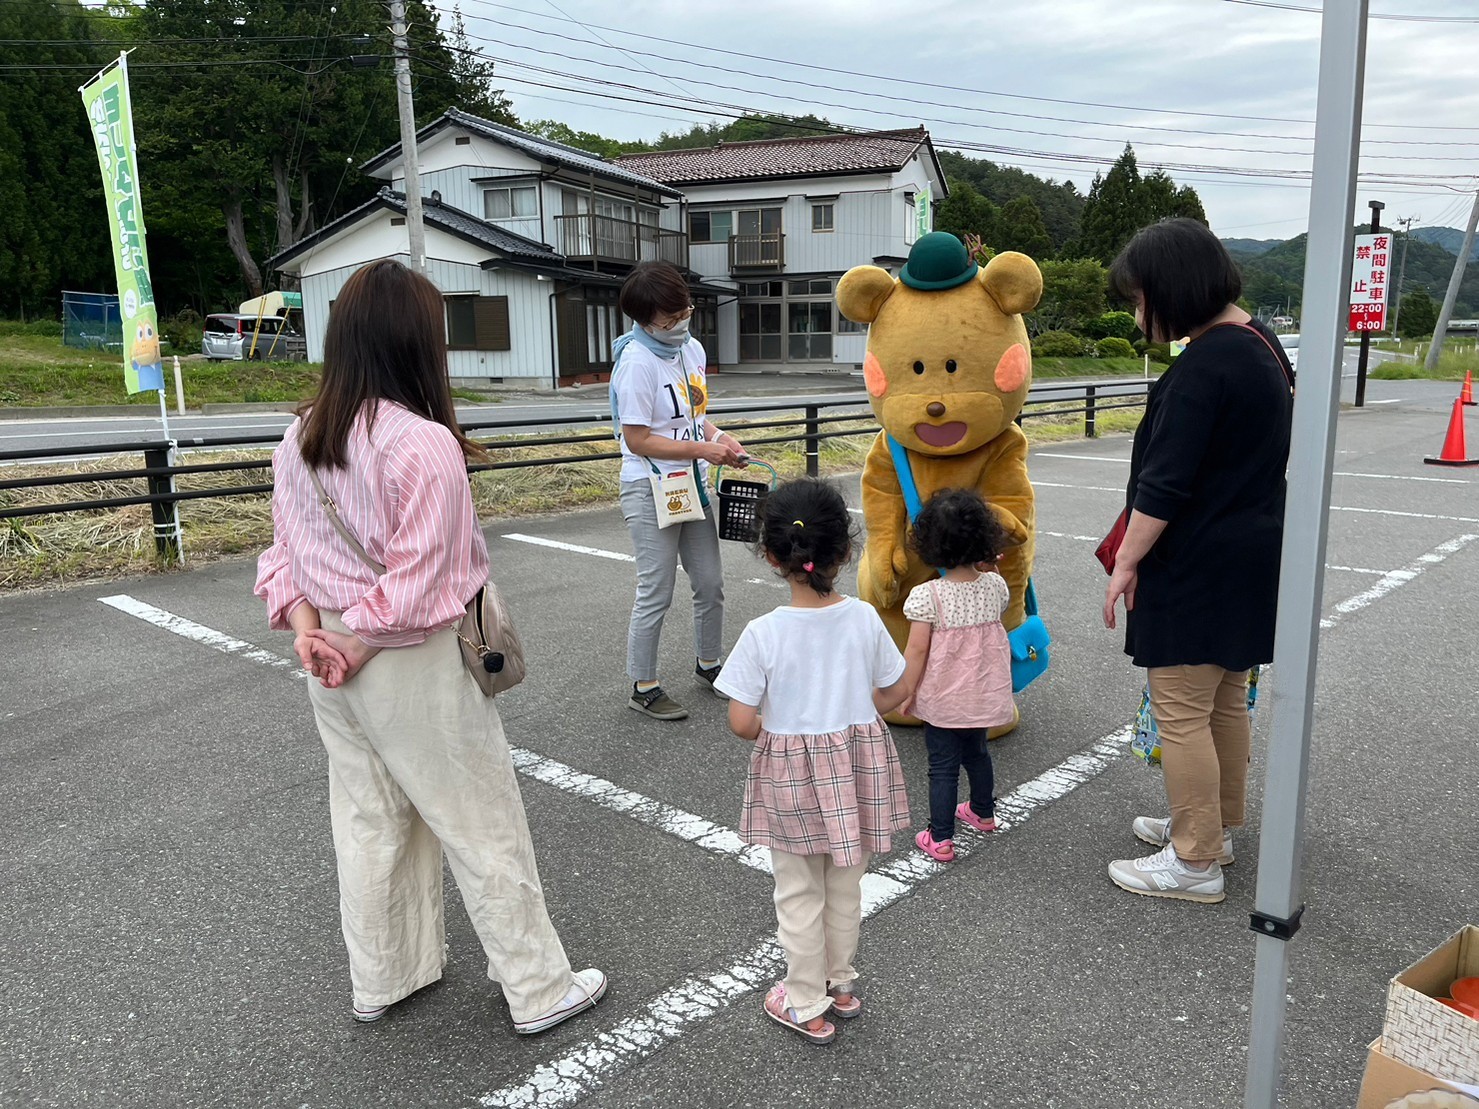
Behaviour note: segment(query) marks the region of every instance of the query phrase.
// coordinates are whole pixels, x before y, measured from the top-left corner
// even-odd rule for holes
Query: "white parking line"
[[[691,813],[637,793],[528,750],[511,746],[510,751],[515,768],[529,777],[685,841],[714,854],[724,856],[763,873],[770,874],[769,850],[744,843],[736,832]],[[288,670],[293,677],[303,679],[307,673],[295,662],[126,595],[98,598],[106,605],[189,640],[275,668]]]
[[[1034,480],[1030,481],[1034,488],[1056,488],[1117,493],[1123,495],[1126,490],[1122,487],[1102,487]]]
[[[1034,458],[1055,458],[1060,459],[1098,461],[1127,464],[1131,461],[1128,457],[1089,455],[1083,454],[1057,453],[1041,451],[1031,451],[1029,457]]]
[[[1479,517],[1472,517],[1348,506],[1331,505],[1329,510],[1392,516],[1396,517],[1466,523],[1479,523]],[[1123,494],[1125,489],[1114,487],[1103,487],[1065,483],[1033,481],[1034,487],[1041,487],[1108,492]]]
[[[501,535],[499,538],[571,552],[625,562],[635,562],[634,556],[628,554],[532,536],[516,533]]]
[[[1433,483],[1460,484],[1474,484],[1469,479],[1446,478],[1410,475],[1397,475],[1363,472],[1333,471],[1333,476]],[[1034,457],[1092,461],[1129,464],[1130,458],[1106,456],[1043,452],[1033,451],[1030,457]],[[1034,482],[1033,484],[1051,484],[1044,482]],[[1392,403],[1383,401],[1371,403]]]
[[[1470,480],[1455,478],[1444,478],[1409,475],[1393,475],[1364,472],[1333,471],[1333,476],[1360,478],[1454,484],[1472,484]]]
[[[739,998],[761,988],[783,970],[785,958],[774,940],[766,938],[710,973],[691,976],[646,1003],[638,1012],[533,1069],[525,1079],[478,1098],[478,1104],[489,1109],[551,1109],[569,1105],[690,1031],[694,1026],[732,1005]],[[998,837],[1026,822],[1034,813],[1097,776],[1122,755],[1134,728],[1125,726],[1027,782],[997,801]],[[885,909],[924,882],[948,869],[911,849],[865,878],[864,919]],[[958,859],[981,847],[987,837],[958,826],[955,844]]]
[[[1071,540],[1081,542],[1091,542],[1097,544],[1102,542],[1102,538],[1093,536],[1081,535],[1051,531],[1039,531],[1038,535]],[[1326,569],[1381,576],[1390,573],[1391,571],[1358,567],[1345,565],[1327,564]]]
[[[1332,616],[1322,619],[1319,625],[1323,628],[1331,628],[1343,617],[1366,607],[1419,576],[1429,567],[1440,563],[1469,544],[1479,539],[1479,534],[1465,534],[1441,544],[1406,566],[1386,573],[1370,588],[1336,605]]]

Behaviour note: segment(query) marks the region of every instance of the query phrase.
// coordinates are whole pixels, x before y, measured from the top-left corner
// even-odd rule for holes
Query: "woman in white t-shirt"
[[[620,290],[619,308],[636,326],[614,342],[615,365],[610,391],[614,425],[618,427],[622,450],[621,507],[633,541],[638,579],[628,638],[628,673],[634,683],[628,703],[632,709],[657,720],[682,720],[689,712],[662,689],[657,676],[658,647],[663,620],[671,604],[679,557],[693,589],[696,681],[711,691],[719,674],[723,627],[723,589],[715,507],[703,486],[709,464],[743,466],[745,456],[739,441],[707,421],[706,354],[688,330],[693,308],[687,280],[667,262],[644,262],[636,265]],[[651,477],[690,471],[704,511],[703,518],[660,526]]]
[[[872,855],[890,850],[892,833],[909,825],[908,803],[898,755],[881,714],[898,708],[910,694],[904,660],[873,607],[834,591],[835,579],[853,549],[852,524],[843,497],[826,483],[807,479],[786,483],[765,498],[761,515],[760,552],[789,585],[791,603],[751,622],[742,633],[717,683],[730,698],[729,727],[753,744],[739,833],[746,842],[770,848],[779,939],[787,957],[787,977],[770,990],[763,1005],[768,1016],[812,1042],[827,1043],[836,1033],[826,1014],[850,1019],[861,1012],[853,965],[861,918],[861,881]]]

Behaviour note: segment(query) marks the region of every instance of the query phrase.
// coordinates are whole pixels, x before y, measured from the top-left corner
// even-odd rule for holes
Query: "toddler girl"
[[[1009,603],[1009,588],[994,568],[1009,539],[984,501],[974,491],[952,490],[938,493],[921,510],[913,525],[910,543],[927,564],[943,570],[943,576],[912,589],[903,609],[911,624],[905,655],[908,665],[906,682],[914,692],[911,712],[923,720],[930,767],[930,824],[915,837],[919,848],[936,861],[949,862],[955,858],[953,839],[956,818],[982,832],[995,831],[992,761],[987,748],[987,729],[1014,720],[1009,646],[1000,616]],[[969,781],[969,801],[956,805],[959,774],[963,765]]]
[[[834,592],[834,580],[852,551],[852,525],[843,499],[832,487],[812,479],[785,483],[767,496],[760,510],[759,551],[790,585],[791,603],[751,622],[740,636],[715,686],[730,698],[729,723],[736,735],[753,743],[739,834],[749,843],[771,847],[779,939],[787,958],[787,977],[768,992],[763,1009],[773,1019],[817,1044],[832,1041],[836,1028],[824,1018],[829,1009],[845,1019],[860,1012],[853,965],[861,919],[861,880],[872,854],[890,850],[892,832],[909,826],[907,802],[900,762],[881,713],[895,710],[907,697],[904,661],[872,606]]]

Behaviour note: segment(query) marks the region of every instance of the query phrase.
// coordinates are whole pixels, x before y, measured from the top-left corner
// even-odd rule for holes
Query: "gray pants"
[[[628,675],[636,682],[657,680],[658,647],[663,621],[672,600],[679,557],[693,590],[695,656],[701,659],[718,659],[722,649],[723,623],[723,593],[722,570],[713,497],[705,520],[684,522],[660,530],[650,482],[622,482],[621,507],[632,538],[638,576],[628,638]]]

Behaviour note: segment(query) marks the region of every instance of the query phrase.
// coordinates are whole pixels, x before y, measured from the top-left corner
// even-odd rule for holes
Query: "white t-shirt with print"
[[[845,596],[839,603],[820,608],[783,606],[749,623],[725,662],[715,687],[734,700],[760,708],[764,728],[773,733],[799,735],[825,734],[874,721],[878,715],[872,699],[873,690],[895,684],[904,674],[905,662],[873,606]]]
[[[622,425],[646,425],[657,435],[677,441],[690,440],[703,435],[708,396],[705,371],[707,357],[701,343],[692,338],[681,348],[677,361],[663,360],[634,339],[624,348],[613,374],[611,387],[617,418]],[[648,459],[630,452],[623,435],[621,441],[623,460],[620,477],[623,482],[647,480],[654,473]],[[662,473],[683,469],[683,463],[670,460],[654,460]],[[707,463],[700,461],[700,477],[707,473]]]

